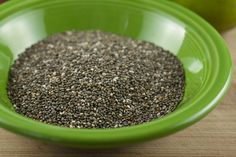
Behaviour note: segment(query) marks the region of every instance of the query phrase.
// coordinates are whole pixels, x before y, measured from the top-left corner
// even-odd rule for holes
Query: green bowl
[[[141,0],[122,0],[118,1],[110,0],[52,0],[48,1],[42,0],[35,0],[29,1],[15,0],[3,4],[0,8],[0,123],[1,127],[20,134],[53,143],[74,146],[90,148],[115,147],[162,137],[171,134],[188,126],[199,120],[212,110],[223,96],[229,86],[231,77],[232,67],[231,59],[227,48],[223,40],[214,28],[198,16],[180,6],[165,0],[151,0],[147,1]],[[128,127],[112,129],[72,129],[45,124],[22,116],[13,111],[11,102],[8,98],[6,89],[8,80],[8,71],[15,58],[27,47],[53,33],[65,31],[65,30],[76,29],[82,30],[89,29],[98,29],[152,42],[161,46],[177,55],[184,65],[186,76],[186,87],[184,99],[176,110],[172,113],[160,119],[139,125]]]

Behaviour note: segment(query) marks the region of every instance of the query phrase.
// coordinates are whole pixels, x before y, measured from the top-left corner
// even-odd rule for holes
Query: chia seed
[[[99,31],[67,31],[67,32],[55,34],[37,43],[26,49],[24,53],[20,54],[13,64],[9,73],[8,94],[11,101],[16,112],[25,116],[45,123],[74,128],[114,128],[140,124],[146,122],[162,117],[175,110],[182,99],[184,94],[185,81],[184,70],[180,61],[168,51],[152,43],[133,39]]]

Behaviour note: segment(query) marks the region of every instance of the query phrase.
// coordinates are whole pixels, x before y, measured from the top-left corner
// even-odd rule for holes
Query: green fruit
[[[235,26],[236,26],[236,0],[190,0],[170,0],[176,2],[190,9],[206,19],[207,20],[219,31],[223,31],[231,28]]]

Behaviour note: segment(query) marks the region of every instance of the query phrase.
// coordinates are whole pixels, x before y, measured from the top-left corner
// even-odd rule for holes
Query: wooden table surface
[[[129,146],[130,147],[107,150],[84,150],[69,148],[65,148],[44,143],[19,136],[4,130],[0,128],[0,157],[12,157],[16,156],[29,157],[36,157],[43,156],[41,157],[72,156],[120,156],[118,157],[127,156],[143,157],[152,156],[172,156],[170,157],[179,156],[183,157],[200,156],[236,156],[236,72],[236,67],[234,70],[233,82],[225,98],[221,104],[206,117],[202,120],[194,125],[182,131],[164,138],[141,144]],[[234,64],[236,64],[236,28],[223,34],[223,35],[229,46],[232,56]]]

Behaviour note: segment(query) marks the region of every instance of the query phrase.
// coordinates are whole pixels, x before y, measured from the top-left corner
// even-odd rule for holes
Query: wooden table
[[[134,157],[149,156],[172,156],[170,157],[179,156],[183,157],[198,156],[236,156],[236,76],[236,69],[235,67],[234,72],[233,82],[231,87],[223,102],[205,118],[196,124],[184,130],[170,136],[141,144],[118,149],[106,150],[84,150],[67,148],[46,144],[13,134],[0,128],[0,157],[12,157],[16,156],[29,157],[36,157],[43,156],[41,157],[72,156],[115,156],[119,157],[126,156]],[[232,56],[234,64],[236,64],[236,28],[223,34],[223,35],[229,46]]]

